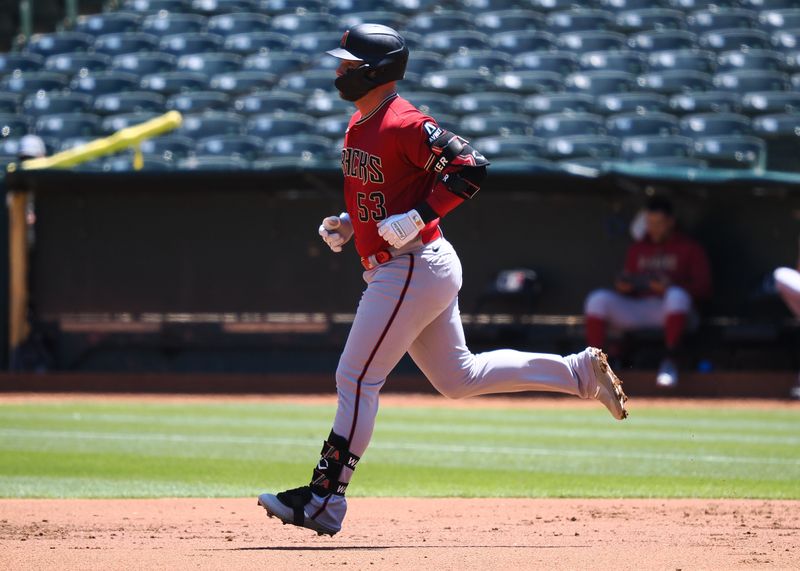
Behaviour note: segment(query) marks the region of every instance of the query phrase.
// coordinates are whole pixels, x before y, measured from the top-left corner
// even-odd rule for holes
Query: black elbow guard
[[[441,182],[449,191],[463,199],[470,199],[480,190],[480,186],[487,174],[487,169],[485,165],[472,167],[470,166],[460,168],[460,170],[442,175]]]

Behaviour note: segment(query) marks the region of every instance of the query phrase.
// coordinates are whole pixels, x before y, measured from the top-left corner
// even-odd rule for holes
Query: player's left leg
[[[657,384],[664,387],[673,387],[677,385],[678,379],[678,361],[679,351],[683,337],[692,309],[692,302],[690,294],[682,288],[675,286],[670,286],[663,296],[663,313],[665,341],[665,355],[660,365],[656,378]]]

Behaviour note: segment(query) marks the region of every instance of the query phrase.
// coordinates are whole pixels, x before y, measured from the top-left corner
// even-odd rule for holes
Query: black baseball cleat
[[[313,530],[319,535],[327,535],[332,536],[339,532],[341,527],[336,528],[328,526],[315,519],[325,510],[327,503],[324,499],[322,503],[313,495],[309,486],[305,486],[279,493],[275,495],[267,493],[261,494],[258,498],[258,504],[266,510],[268,516],[280,519],[284,525],[289,524]]]

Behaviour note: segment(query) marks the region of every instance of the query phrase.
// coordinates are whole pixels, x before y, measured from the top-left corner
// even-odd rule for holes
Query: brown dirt
[[[0,500],[0,569],[288,569],[301,569],[343,566],[352,569],[482,570],[487,569],[800,569],[800,501],[728,500],[456,499],[352,498],[344,530],[334,538],[318,537],[313,532],[279,524],[256,505],[255,498],[233,499],[81,500]],[[440,397],[388,394],[381,398],[383,406],[492,407],[572,407],[584,405],[576,399],[542,398],[487,398],[453,403]],[[0,403],[76,400],[149,400],[180,403],[226,398],[218,395],[85,395],[3,394]],[[691,401],[635,399],[630,408],[652,406],[714,406],[728,408],[797,408],[799,403],[767,401]],[[295,397],[230,397],[230,401],[300,402],[332,405],[335,401],[331,395]]]
[[[254,499],[86,500],[7,500],[0,503],[0,569],[301,569],[345,566],[350,569],[607,569],[797,569],[800,561],[800,502],[681,500],[380,499],[353,498],[344,530],[334,538],[318,537],[314,533],[270,520]]]

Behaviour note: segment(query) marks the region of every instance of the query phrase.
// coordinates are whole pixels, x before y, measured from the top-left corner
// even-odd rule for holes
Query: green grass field
[[[632,418],[622,423],[613,421],[604,410],[584,408],[501,409],[409,408],[383,406],[371,447],[364,456],[348,494],[355,496],[651,497],[800,498],[800,410],[634,408]],[[261,402],[180,403],[71,401],[0,405],[0,497],[124,497],[249,496],[306,484],[334,414],[333,406],[286,405]]]

